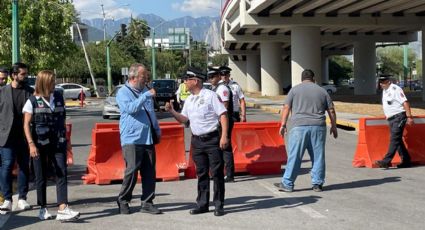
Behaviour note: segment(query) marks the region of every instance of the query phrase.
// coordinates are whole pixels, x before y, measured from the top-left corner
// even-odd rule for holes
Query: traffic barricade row
[[[373,163],[378,160],[382,160],[386,153],[387,153],[390,140],[390,132],[387,120],[383,117],[377,118],[361,118],[359,121],[359,125],[358,142],[352,163],[353,167],[363,167],[374,168],[379,167]],[[414,116],[414,125],[406,125],[403,135],[403,140],[411,158],[412,164],[419,165],[425,165],[425,142],[422,140],[425,135],[425,116]],[[401,163],[401,159],[397,153],[391,163],[393,166]]]

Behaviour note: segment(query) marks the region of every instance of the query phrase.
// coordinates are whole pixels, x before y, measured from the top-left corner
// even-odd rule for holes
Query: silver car
[[[102,115],[104,119],[109,119],[111,115],[112,116],[120,116],[120,111],[118,105],[116,101],[116,96],[118,91],[123,85],[117,85],[110,95],[105,99],[104,104]]]
[[[81,91],[82,89],[84,93],[83,98],[84,99],[91,96],[90,89],[78,84],[72,83],[64,83],[56,85],[61,87],[65,90],[64,91],[63,95],[65,99],[71,99],[76,100],[76,99],[80,100],[81,95]]]

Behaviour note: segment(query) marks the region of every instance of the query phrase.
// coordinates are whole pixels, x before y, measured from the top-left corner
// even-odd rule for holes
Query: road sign
[[[123,67],[121,70],[122,75],[124,76],[128,76],[128,68],[127,67]]]

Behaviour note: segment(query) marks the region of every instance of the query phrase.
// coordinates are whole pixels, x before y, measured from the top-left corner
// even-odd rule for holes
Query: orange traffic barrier
[[[281,166],[288,160],[283,137],[279,135],[280,122],[247,122],[241,123],[239,122],[234,124],[232,135],[232,143],[235,167],[235,172],[244,173],[248,173],[252,175],[265,175],[278,174],[282,173]],[[185,178],[196,178],[196,169],[192,157],[192,151],[190,151],[190,156],[186,171],[185,172]]]
[[[68,123],[66,125],[66,139],[69,145],[71,146],[70,149],[67,149],[67,165],[73,165],[73,156],[71,140],[72,124]]]
[[[111,123],[96,123],[94,129],[119,129],[119,124],[118,122],[115,122]],[[176,122],[159,122],[160,126],[171,125],[180,125],[180,123]]]
[[[92,134],[92,145],[87,162],[87,174],[82,177],[85,184],[95,183],[96,184],[109,184],[113,181],[118,180],[122,180],[124,175],[125,165],[122,155],[119,133],[119,129],[107,128],[103,128],[99,129],[93,129]],[[184,132],[183,126],[179,125],[160,125],[162,135],[160,143],[156,147],[156,177],[164,181],[175,180],[179,180],[179,171],[184,168],[186,164],[185,159]],[[96,123],[95,127],[99,127]]]
[[[352,163],[353,167],[365,167],[372,168],[379,167],[373,163],[383,158],[387,152],[389,144],[390,134],[388,123],[384,117],[380,117],[378,118],[361,118],[359,121],[359,127],[358,142]],[[425,116],[415,116],[414,119],[415,124],[411,126],[406,125],[403,135],[405,145],[409,152],[413,164],[425,164],[425,143],[422,138],[425,136]],[[390,164],[394,165],[401,163],[401,159],[397,153]]]

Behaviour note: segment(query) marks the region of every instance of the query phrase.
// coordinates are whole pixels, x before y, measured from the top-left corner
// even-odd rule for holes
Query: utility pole
[[[19,29],[19,15],[18,4],[18,0],[12,0],[12,64],[13,64],[20,61],[20,48]]]
[[[156,78],[156,66],[155,49],[155,28],[153,27],[151,27],[152,35],[152,52],[151,50],[152,54],[152,75],[154,81]]]
[[[106,41],[106,17],[104,9],[104,5],[102,4],[101,4],[103,19],[103,33],[104,41]]]

